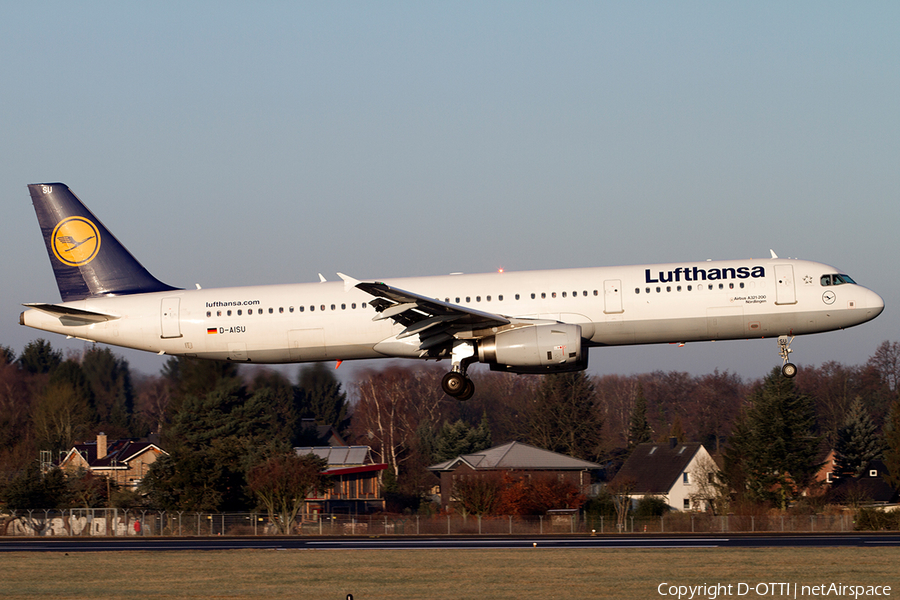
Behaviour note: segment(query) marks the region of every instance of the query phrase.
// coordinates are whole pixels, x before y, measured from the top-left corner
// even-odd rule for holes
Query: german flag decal
[[[213,327],[214,328],[208,328],[207,331],[208,334],[216,334],[218,331],[218,329]]]

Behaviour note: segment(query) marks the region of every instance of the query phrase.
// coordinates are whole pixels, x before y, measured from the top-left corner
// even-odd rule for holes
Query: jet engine
[[[579,371],[587,368],[588,354],[582,344],[582,329],[579,325],[558,323],[534,325],[504,331],[482,339],[478,344],[478,361],[490,365],[491,370],[518,373],[528,373],[532,374]]]

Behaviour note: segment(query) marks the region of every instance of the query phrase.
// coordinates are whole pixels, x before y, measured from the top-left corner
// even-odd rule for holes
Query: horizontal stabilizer
[[[22,305],[43,312],[59,318],[64,324],[71,325],[82,325],[103,322],[118,319],[118,316],[53,304],[39,303],[27,303]]]

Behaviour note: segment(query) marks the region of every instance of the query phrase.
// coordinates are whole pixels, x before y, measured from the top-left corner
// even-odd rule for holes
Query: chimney
[[[670,449],[674,449],[677,446],[678,442],[678,438],[674,436],[670,436],[669,439],[669,445]]]
[[[104,458],[107,454],[107,435],[103,432],[97,433],[97,455],[96,457],[98,460]]]

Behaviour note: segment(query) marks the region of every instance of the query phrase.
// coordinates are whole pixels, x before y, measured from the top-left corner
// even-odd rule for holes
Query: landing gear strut
[[[789,354],[793,351],[790,347],[790,345],[793,340],[793,336],[790,337],[783,335],[778,337],[779,353],[783,361],[782,373],[785,378],[793,378],[797,373],[798,369],[793,363],[789,362]]]
[[[443,377],[441,383],[443,391],[448,395],[463,401],[470,399],[474,395],[475,389],[474,383],[466,375],[467,368],[470,363],[475,361],[475,350],[473,342],[459,342],[453,346],[452,357],[452,370]]]

